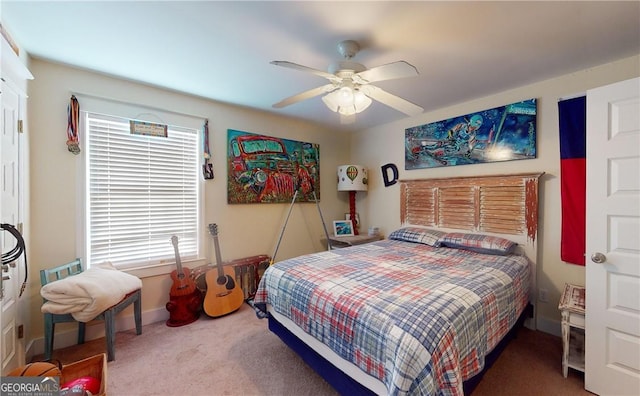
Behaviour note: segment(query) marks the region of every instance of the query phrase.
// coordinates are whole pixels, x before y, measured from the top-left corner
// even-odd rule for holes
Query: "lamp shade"
[[[338,167],[337,173],[338,179],[338,191],[366,191],[368,188],[368,178],[367,169],[360,165],[343,165]]]

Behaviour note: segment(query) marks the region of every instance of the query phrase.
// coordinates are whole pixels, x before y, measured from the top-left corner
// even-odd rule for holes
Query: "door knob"
[[[604,254],[597,252],[591,255],[591,259],[594,263],[601,264],[605,262],[606,261],[606,257]]]

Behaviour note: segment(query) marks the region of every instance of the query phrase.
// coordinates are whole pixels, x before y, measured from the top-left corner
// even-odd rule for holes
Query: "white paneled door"
[[[19,141],[18,130],[19,108],[19,96],[3,79],[0,86],[1,110],[0,124],[2,136],[0,141],[1,147],[1,201],[0,218],[2,223],[10,224],[16,227],[19,220],[20,188],[19,183]],[[9,264],[3,265],[2,276],[2,294],[0,314],[1,347],[1,369],[2,375],[19,365],[24,359],[18,332],[18,318],[19,294],[21,270],[24,264],[24,255],[17,260]],[[0,234],[0,246],[3,254],[11,251],[16,246],[17,241],[13,235],[3,230]]]
[[[601,395],[640,395],[640,79],[636,78],[587,91],[587,150],[586,279],[586,348],[585,387],[588,391]]]

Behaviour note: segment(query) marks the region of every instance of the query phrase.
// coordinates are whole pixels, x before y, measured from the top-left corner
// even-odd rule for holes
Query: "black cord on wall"
[[[27,284],[28,274],[28,268],[27,261],[26,248],[24,240],[21,234],[14,226],[10,224],[2,223],[0,226],[2,229],[7,231],[13,235],[17,242],[15,247],[6,253],[2,253],[2,264],[5,265],[17,260],[24,253],[25,275],[24,280],[20,290],[19,297],[23,294]]]

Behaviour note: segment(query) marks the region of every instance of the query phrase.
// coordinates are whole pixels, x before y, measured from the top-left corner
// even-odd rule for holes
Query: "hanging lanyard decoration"
[[[208,120],[205,121],[203,128],[203,153],[204,161],[202,166],[204,179],[209,180],[214,178],[213,167],[209,161],[211,157],[209,146],[209,137]]]
[[[79,115],[80,109],[78,101],[73,94],[67,109],[68,115],[67,137],[67,141],[66,143],[70,152],[76,155],[80,153],[79,139],[78,135]]]

